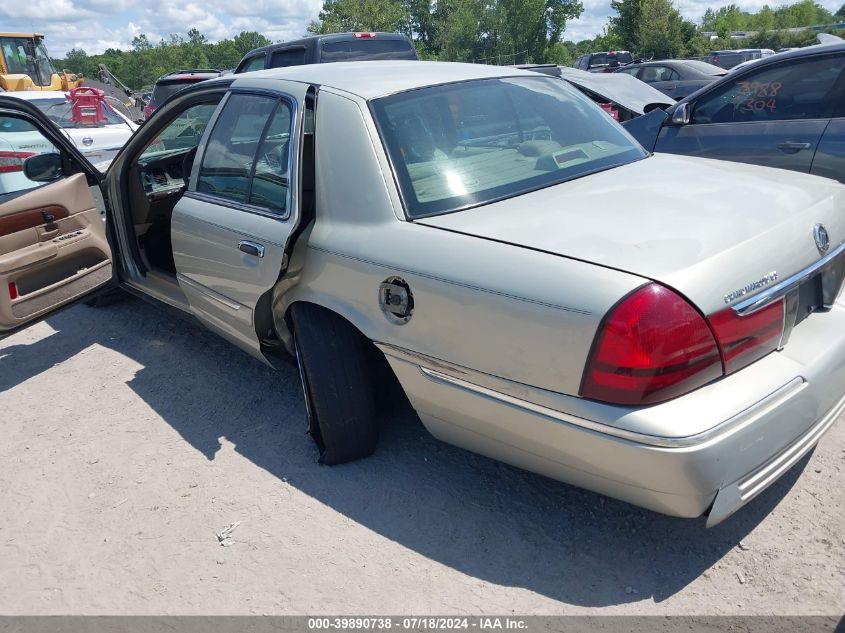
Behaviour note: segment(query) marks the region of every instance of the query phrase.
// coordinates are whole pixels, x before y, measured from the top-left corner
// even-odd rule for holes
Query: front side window
[[[641,76],[641,80],[647,83],[651,83],[669,81],[676,81],[680,78],[677,72],[668,67],[656,66],[649,66],[644,68]]]
[[[835,86],[845,67],[845,57],[825,57],[771,67],[738,78],[715,92],[702,98],[695,106],[692,116],[692,123],[702,124],[828,118],[833,106]]]
[[[564,81],[550,77],[477,80],[416,90],[374,100],[372,107],[383,141],[394,168],[408,215],[412,217],[441,214],[506,198],[643,158],[647,155],[619,126],[588,98]]]
[[[221,113],[209,138],[203,157],[196,188],[197,191],[236,202],[258,206],[282,215],[287,211],[290,133],[292,120],[290,105],[274,97],[245,94],[235,94],[230,97]]]
[[[265,65],[265,55],[260,55],[250,59],[238,72],[250,72],[259,70],[263,70]]]

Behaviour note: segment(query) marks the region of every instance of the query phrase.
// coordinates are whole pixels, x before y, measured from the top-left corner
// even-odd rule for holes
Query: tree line
[[[599,37],[575,42],[564,39],[567,23],[583,14],[581,0],[387,0],[325,0],[317,20],[310,22],[306,32],[313,34],[353,31],[383,31],[404,33],[412,39],[421,59],[501,64],[542,63],[570,64],[579,54],[608,50],[629,50],[637,57],[699,57],[714,49],[750,47],[776,49],[788,46],[803,46],[815,42],[815,31],[791,33],[783,29],[831,24],[845,20],[845,4],[834,15],[812,0],[773,8],[765,6],[755,13],[741,11],[736,5],[706,11],[699,25],[684,18],[671,0],[611,0],[613,14]],[[194,27],[183,37],[175,34],[154,44],[143,34],[134,38],[130,50],[109,49],[100,55],[89,55],[81,49],[73,49],[56,65],[96,78],[99,64],[105,64],[123,83],[136,90],[151,86],[160,75],[179,68],[233,68],[246,52],[272,42],[258,32],[242,32],[233,38],[211,43]],[[731,31],[757,31],[747,39],[731,39]],[[704,36],[704,32],[716,33],[715,38]]]

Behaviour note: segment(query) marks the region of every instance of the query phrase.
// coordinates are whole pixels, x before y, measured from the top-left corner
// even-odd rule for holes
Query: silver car
[[[394,375],[428,430],[443,440],[555,478],[671,515],[693,518],[707,512],[713,525],[741,507],[809,452],[845,407],[845,303],[838,299],[845,274],[845,186],[819,177],[689,157],[650,155],[586,96],[561,80],[518,69],[428,62],[369,62],[296,67],[226,77],[185,88],[133,136],[103,177],[30,106],[0,96],[0,117],[33,123],[60,152],[30,157],[23,168],[41,187],[0,197],[0,330],[7,334],[112,284],[191,314],[239,347],[271,365],[286,353],[298,358],[310,429],[325,464],[365,457],[376,448],[378,432],[373,397]],[[109,221],[98,221],[103,204]]]

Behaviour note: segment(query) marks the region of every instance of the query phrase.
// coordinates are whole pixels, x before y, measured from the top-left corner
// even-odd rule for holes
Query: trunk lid
[[[693,302],[703,313],[710,314],[740,301],[813,265],[823,257],[814,238],[814,226],[823,223],[829,237],[829,254],[845,241],[845,187],[834,181],[783,170],[712,160],[659,154],[631,164],[499,202],[459,212],[416,220],[421,224],[542,251],[632,273],[674,288]],[[727,299],[744,288],[746,292]]]

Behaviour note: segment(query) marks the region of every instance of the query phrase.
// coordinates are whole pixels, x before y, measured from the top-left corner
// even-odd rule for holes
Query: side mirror
[[[24,160],[23,165],[23,171],[25,176],[30,180],[37,182],[50,182],[59,178],[62,174],[62,158],[60,154],[56,153],[45,153],[32,156]]]
[[[690,123],[690,110],[689,103],[685,102],[677,106],[672,116],[672,125],[685,125]]]

